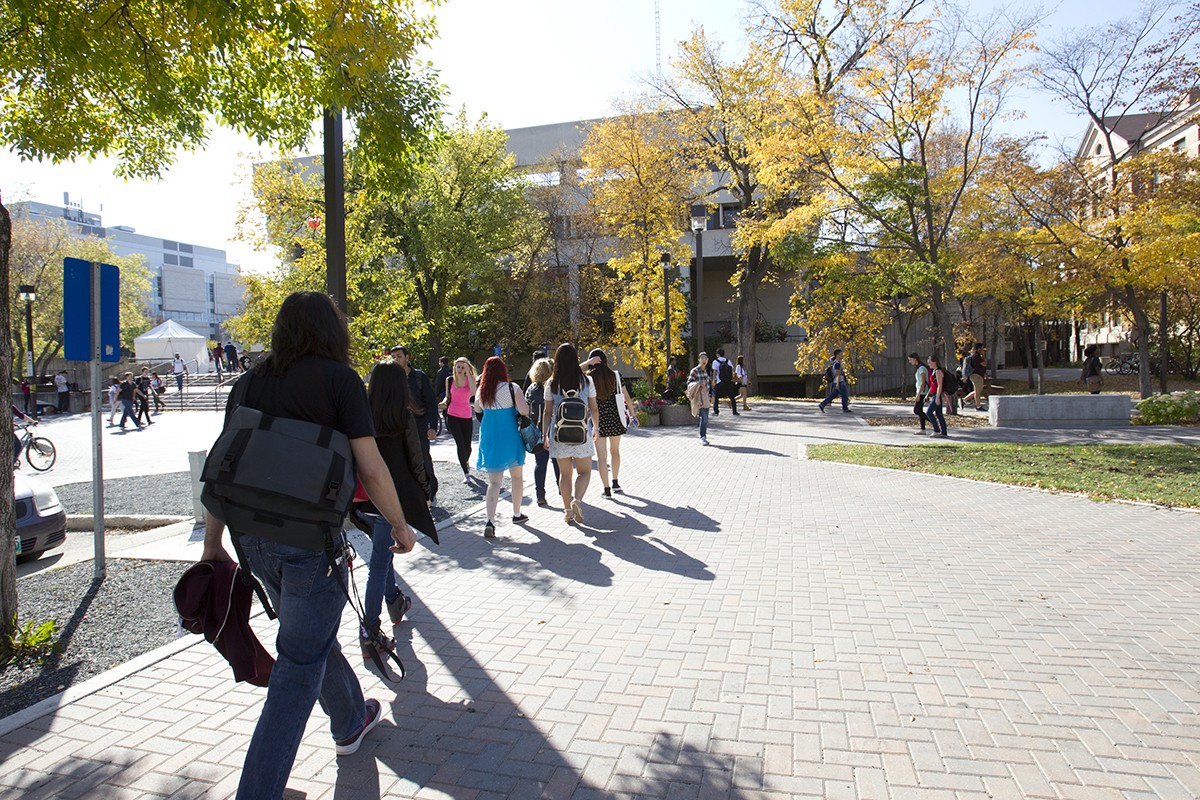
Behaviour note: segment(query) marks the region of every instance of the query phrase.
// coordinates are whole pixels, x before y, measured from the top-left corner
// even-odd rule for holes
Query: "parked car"
[[[14,506],[17,538],[16,551],[18,560],[25,560],[33,558],[48,550],[62,546],[66,538],[66,513],[54,489],[40,479],[17,472],[14,476]]]

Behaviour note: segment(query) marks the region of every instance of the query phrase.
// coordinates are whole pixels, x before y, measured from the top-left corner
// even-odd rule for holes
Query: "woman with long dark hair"
[[[364,700],[358,679],[336,643],[346,598],[347,570],[344,560],[332,568],[326,551],[304,549],[273,539],[231,531],[254,574],[262,583],[278,613],[277,653],[264,704],[247,753],[237,793],[239,800],[281,797],[314,704],[319,700],[328,717],[337,755],[353,754],[382,717],[382,708],[378,700]],[[393,552],[409,552],[415,543],[389,471],[377,448],[371,411],[362,379],[349,365],[349,337],[344,317],[328,296],[313,291],[290,294],[281,305],[273,328],[270,354],[238,380],[246,382],[244,404],[267,415],[305,421],[337,430],[349,439],[358,478],[392,528]],[[207,513],[202,561],[232,561],[222,542],[225,524]],[[227,423],[234,407],[226,406]]]
[[[596,456],[605,497],[611,497],[613,492],[623,492],[619,480],[621,462],[620,447],[621,437],[628,429],[628,410],[632,405],[632,400],[618,373],[609,367],[606,354],[598,347],[589,353],[590,366],[588,374],[592,381],[595,391],[599,422],[596,444]],[[611,486],[609,482],[609,464],[611,464]]]
[[[559,488],[564,504],[564,519],[567,524],[584,522],[581,502],[586,492],[590,478],[592,457],[595,453],[594,440],[599,436],[599,419],[594,387],[591,380],[585,375],[578,359],[578,351],[569,343],[562,343],[556,350],[553,369],[548,385],[552,402],[546,403],[543,415],[543,426],[550,444],[550,456],[556,460],[560,471]],[[577,397],[585,402],[592,422],[592,436],[577,444],[569,444],[557,441],[556,420],[559,407],[568,396]],[[589,359],[586,366],[596,363]]]
[[[411,409],[407,376],[401,366],[395,363],[379,363],[372,370],[368,393],[378,448],[388,469],[409,525],[437,541],[436,527],[429,510],[430,487],[424,464],[423,452],[415,418]],[[382,606],[386,604],[392,624],[398,624],[413,603],[398,587],[393,566],[391,526],[369,499],[357,505],[370,531],[372,546],[368,567],[368,577],[363,603],[365,621],[378,629]],[[365,660],[371,660],[377,648],[366,630],[360,630],[360,647]],[[393,640],[384,636],[381,642],[391,650],[396,646]]]
[[[459,461],[464,477],[464,483],[469,483],[469,464],[474,426],[471,401],[475,394],[477,377],[474,368],[466,357],[458,357],[454,363],[452,373],[441,388],[443,392],[442,406],[446,413],[446,424],[455,441]]]
[[[946,423],[943,409],[948,400],[948,396],[945,390],[945,371],[936,356],[930,356],[927,361],[929,372],[929,388],[928,403],[925,412],[933,431],[930,435],[934,437],[946,438],[948,436]]]
[[[482,413],[477,470],[487,474],[488,484],[486,495],[487,521],[484,532],[485,538],[495,538],[495,517],[505,470],[510,473],[514,523],[525,523],[529,518],[521,510],[523,495],[523,469],[526,453],[518,427],[517,414],[528,417],[529,408],[524,395],[519,386],[509,381],[506,365],[500,357],[492,356],[486,360],[475,398],[475,410]]]

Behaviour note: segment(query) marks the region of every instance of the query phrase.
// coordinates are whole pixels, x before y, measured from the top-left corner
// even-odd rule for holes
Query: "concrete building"
[[[692,246],[693,258],[690,264],[680,265],[684,293],[698,303],[705,339],[720,335],[727,357],[737,357],[735,294],[730,282],[737,265],[731,242],[739,207],[734,196],[722,190],[708,201],[707,217],[694,219],[693,231],[680,231],[681,240]],[[764,282],[759,289],[759,318],[778,333],[777,340],[756,342],[759,380],[755,393],[786,395],[812,395],[820,391],[818,375],[801,376],[796,372],[797,345],[807,337],[803,328],[788,323],[791,311],[791,281]],[[592,126],[602,120],[583,120],[507,130],[509,152],[516,158],[516,166],[538,184],[578,182],[581,168],[580,151]],[[856,393],[891,390],[910,380],[904,351],[929,347],[928,320],[911,325],[907,337],[902,339],[898,324],[889,325],[884,332],[886,347],[871,371],[860,371],[856,376]],[[696,298],[691,290],[697,285],[695,252],[702,251],[703,273],[700,283],[702,297]],[[572,276],[572,284],[577,286],[577,271],[588,263],[580,258],[560,266]],[[580,248],[601,263],[606,259],[602,248]],[[571,227],[567,223],[564,234],[569,240]],[[714,184],[722,183],[718,176],[714,176]]]
[[[224,250],[142,234],[127,226],[103,226],[101,215],[84,211],[64,194],[64,206],[33,202],[13,203],[12,213],[37,218],[65,220],[80,235],[107,238],[114,253],[121,256],[141,255],[152,273],[152,287],[146,299],[147,312],[155,324],[172,319],[199,334],[224,341],[227,337],[223,326],[226,319],[241,312],[243,300],[243,289],[238,279],[239,265],[229,263]]]
[[[1103,118],[1103,128],[1093,121],[1089,122],[1076,153],[1077,158],[1085,160],[1089,169],[1099,176],[1112,166],[1114,160],[1121,160],[1144,152],[1166,150],[1194,157],[1200,156],[1200,88],[1193,88],[1181,103],[1174,108],[1163,112],[1133,113]],[[1135,349],[1131,342],[1132,329],[1120,316],[1110,313],[1097,320],[1079,324],[1077,333],[1071,337],[1071,352],[1079,354],[1086,345],[1098,344],[1101,356],[1114,356]]]

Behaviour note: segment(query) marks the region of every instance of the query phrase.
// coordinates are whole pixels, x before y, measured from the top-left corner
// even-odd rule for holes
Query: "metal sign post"
[[[93,520],[95,577],[102,580],[106,574],[105,551],[102,424],[101,363],[119,361],[119,269],[111,265],[68,258],[64,260],[63,324],[64,354],[68,360],[90,361],[91,406],[93,450]]]

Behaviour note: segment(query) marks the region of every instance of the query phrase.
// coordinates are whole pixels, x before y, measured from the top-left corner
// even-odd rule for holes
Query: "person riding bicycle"
[[[21,437],[14,431],[14,442],[13,451],[14,469],[19,467],[19,459],[23,448]],[[28,423],[34,425],[38,424],[36,419],[22,412],[15,405],[10,404],[11,411],[13,416],[14,422],[19,418],[24,420]]]

